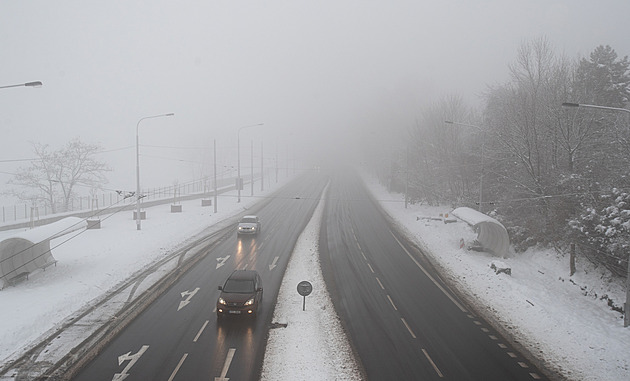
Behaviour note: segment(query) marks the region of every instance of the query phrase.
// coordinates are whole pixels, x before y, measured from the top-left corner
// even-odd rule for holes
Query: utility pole
[[[217,174],[217,170],[216,149],[216,139],[214,139],[214,147],[213,152],[214,160],[214,213],[217,213],[217,207],[218,209],[217,202]]]
[[[264,190],[264,162],[263,157],[263,141],[261,140],[261,180],[261,192],[265,191]]]
[[[251,195],[253,198],[254,192],[254,143],[252,138],[251,143]]]

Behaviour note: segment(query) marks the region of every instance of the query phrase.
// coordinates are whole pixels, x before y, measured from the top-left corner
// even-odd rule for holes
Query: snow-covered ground
[[[445,208],[410,205],[406,210],[401,196],[390,194],[377,183],[369,183],[376,197],[395,220],[426,249],[446,278],[465,291],[465,296],[513,332],[520,342],[545,358],[550,366],[571,380],[630,380],[630,330],[623,327],[622,315],[608,307],[604,295],[619,305],[626,295],[622,282],[612,281],[600,271],[584,263],[578,263],[578,274],[568,277],[568,259],[550,250],[535,250],[501,259],[499,265],[511,267],[512,275],[496,274],[489,266],[498,259],[488,254],[460,249],[460,238],[470,243],[476,236],[464,222],[445,224],[438,220],[420,219],[416,217],[436,217],[451,210]],[[219,196],[219,210],[215,215],[210,207],[201,207],[199,200],[183,202],[183,213],[170,213],[168,205],[149,208],[139,233],[129,211],[103,218],[101,230],[88,230],[60,245],[68,236],[53,241],[53,255],[58,262],[56,266],[30,276],[29,280],[0,291],[0,359],[5,363],[70,316],[133,274],[193,239],[195,235],[248,208],[259,199],[246,197],[238,205],[234,193]],[[359,375],[325,290],[317,262],[317,227],[321,205],[300,239],[286,272],[274,315],[274,322],[286,323],[288,327],[271,330],[265,357],[263,379],[296,379],[303,374],[314,380],[342,379],[359,380]],[[302,297],[296,293],[296,284],[302,280],[309,280],[313,285],[313,292],[306,300],[306,311],[302,311]]]

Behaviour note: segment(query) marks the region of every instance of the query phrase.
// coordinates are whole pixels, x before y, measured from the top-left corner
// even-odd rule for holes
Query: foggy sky
[[[45,85],[38,89],[22,88],[0,89],[0,172],[9,173],[29,164],[5,161],[33,157],[30,142],[45,143],[56,149],[74,138],[102,145],[107,152],[99,156],[114,169],[109,175],[108,189],[135,189],[135,131],[140,117],[173,112],[176,116],[142,121],[140,129],[142,182],[147,187],[166,186],[212,174],[208,161],[213,140],[217,140],[218,163],[235,163],[237,130],[244,125],[265,124],[241,130],[241,161],[247,162],[252,139],[258,156],[261,143],[267,160],[288,155],[314,157],[346,149],[351,151],[356,138],[378,130],[403,128],[413,123],[423,106],[450,94],[460,94],[470,106],[482,107],[481,97],[487,86],[508,81],[508,64],[514,61],[519,44],[545,36],[558,53],[572,57],[587,56],[598,44],[611,45],[621,57],[630,54],[629,26],[630,2],[624,0],[596,1],[578,0],[444,0],[226,1],[37,1],[3,0],[0,4],[0,86],[39,80]],[[0,174],[0,190],[11,176]]]

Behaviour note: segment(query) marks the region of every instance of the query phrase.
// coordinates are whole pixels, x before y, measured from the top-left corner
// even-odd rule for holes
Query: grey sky
[[[30,141],[46,143],[57,149],[75,136],[113,151],[102,156],[113,167],[108,188],[135,189],[135,127],[140,117],[174,111],[175,117],[143,121],[140,128],[141,144],[155,146],[142,149],[143,184],[150,186],[171,185],[174,179],[184,182],[210,171],[201,164],[208,149],[216,138],[221,162],[230,162],[236,150],[236,130],[243,125],[266,124],[241,132],[242,153],[248,150],[253,135],[257,151],[264,133],[265,156],[283,155],[290,140],[290,149],[314,154],[327,152],[332,147],[348,147],[357,135],[372,129],[412,124],[422,105],[450,94],[461,94],[470,105],[482,105],[480,96],[488,85],[507,81],[507,65],[514,59],[519,44],[545,35],[558,54],[587,56],[598,44],[610,44],[621,57],[630,54],[627,23],[630,5],[626,0],[593,1],[579,0],[373,1],[369,0],[301,1],[29,1],[7,0],[0,2],[0,86],[40,79],[45,85],[39,89],[0,89],[0,160],[32,157]],[[0,162],[0,172],[15,171],[15,164]],[[8,175],[0,175],[0,189],[5,186]]]

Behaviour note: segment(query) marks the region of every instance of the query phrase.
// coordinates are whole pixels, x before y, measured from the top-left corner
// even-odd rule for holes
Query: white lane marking
[[[422,350],[425,356],[431,364],[434,369],[440,378],[441,378],[445,377],[443,375],[437,366],[431,358],[426,350],[423,348]]]
[[[180,310],[188,304],[189,304],[192,297],[198,292],[200,288],[198,287],[191,291],[186,291],[181,293],[181,297],[185,297],[187,298],[181,301],[177,310],[178,311]]]
[[[168,380],[168,381],[172,381],[184,362],[188,355],[188,353],[185,353],[172,373]]]
[[[217,261],[216,270],[226,264],[225,263],[230,257],[230,255],[225,256],[227,257],[220,257],[216,258]]]
[[[416,339],[416,336],[404,318],[401,318],[401,320],[406,327],[413,338]]]
[[[391,295],[387,295],[387,297],[394,309],[395,310],[397,311],[397,308],[390,296]]]
[[[215,381],[227,381],[230,379],[225,377],[228,371],[236,350],[235,348],[229,348],[227,356],[220,377],[215,377]]]
[[[380,286],[382,290],[386,290],[385,289],[383,285],[378,277],[376,277],[376,279]]]
[[[528,368],[528,365],[526,363],[522,362],[518,362],[519,365],[523,368]]]
[[[371,265],[369,263],[367,264],[369,268],[372,273],[376,273],[375,272]]]
[[[400,247],[406,252],[409,257],[425,274],[452,302],[463,312],[467,314],[467,310],[452,296],[426,271],[423,267],[411,254],[394,235],[390,232],[395,240],[399,243]]]
[[[194,339],[193,342],[197,342],[197,341],[205,329],[209,322],[209,320],[206,320],[205,322]]]
[[[121,373],[115,373],[111,381],[119,381],[123,380],[129,376],[129,371],[149,347],[148,345],[143,345],[140,350],[136,353],[132,355],[130,351],[125,354],[118,356],[118,362],[119,366],[126,361],[130,361],[129,362],[122,371]]]
[[[517,358],[517,355],[515,353],[511,352],[507,352],[508,355],[512,358]]]
[[[541,379],[541,377],[536,373],[530,373],[530,376],[534,379]]]
[[[272,264],[268,266],[270,271],[274,269],[276,267],[278,259],[279,259],[279,256],[276,256],[273,260]]]

